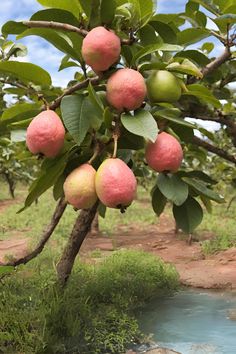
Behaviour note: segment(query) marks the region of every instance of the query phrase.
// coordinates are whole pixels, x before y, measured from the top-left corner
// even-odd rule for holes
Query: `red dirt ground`
[[[236,289],[236,248],[232,248],[226,251],[205,258],[201,250],[200,242],[193,242],[191,246],[175,235],[173,220],[164,214],[156,225],[151,225],[143,230],[132,224],[128,226],[120,226],[114,231],[113,240],[102,234],[91,235],[86,239],[82,247],[81,251],[83,258],[91,260],[88,254],[95,250],[101,250],[102,255],[106,255],[115,249],[126,248],[131,248],[144,250],[152,253],[160,257],[165,261],[174,264],[179,273],[182,284],[189,286],[204,288],[221,288]],[[28,243],[26,238],[20,238],[18,234],[7,240],[0,240],[0,263],[4,261],[4,257],[11,255],[18,258],[24,255],[27,251]],[[5,201],[0,203],[0,211],[15,202],[14,201]]]

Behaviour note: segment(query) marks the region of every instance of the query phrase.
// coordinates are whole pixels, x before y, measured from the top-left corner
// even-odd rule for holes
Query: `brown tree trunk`
[[[98,207],[98,202],[91,208],[86,210],[82,210],[75,223],[69,239],[60,259],[57,265],[57,271],[59,284],[63,286],[65,285],[71,273],[74,263],[76,257],[79,251],[84,240],[89,232]]]
[[[91,235],[97,235],[99,232],[99,216],[98,212],[97,212],[92,223],[91,228]]]
[[[11,177],[8,171],[6,171],[3,173],[6,180],[8,184],[10,194],[13,200],[14,198],[15,200],[15,183]]]

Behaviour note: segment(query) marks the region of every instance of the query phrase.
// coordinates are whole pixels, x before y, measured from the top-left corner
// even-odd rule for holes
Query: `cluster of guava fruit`
[[[122,211],[131,204],[136,195],[137,187],[137,182],[134,174],[127,164],[117,157],[109,158],[102,162],[97,171],[89,162],[79,166],[68,175],[64,183],[64,192],[67,202],[77,209],[86,209],[92,207],[98,199],[106,206],[112,208],[118,208]],[[107,81],[106,98],[109,104],[120,113],[124,111],[132,111],[138,109],[143,103],[147,97],[150,103],[167,102],[175,102],[181,97],[181,86],[176,76],[165,70],[154,71],[146,81],[138,71],[128,68],[122,68],[113,73]],[[56,157],[60,152],[64,144],[65,130],[60,118],[53,110],[47,110],[42,112],[32,120],[27,130],[26,142],[29,149],[33,154],[42,154],[46,157],[51,158]],[[121,40],[114,32],[100,26],[91,30],[83,40],[82,55],[84,60],[97,74],[107,70],[113,65],[119,62],[121,50]],[[147,163],[155,172],[176,172],[180,167],[183,157],[182,147],[176,138],[165,132],[161,132],[157,137],[155,142],[148,142],[146,148],[145,155]]]

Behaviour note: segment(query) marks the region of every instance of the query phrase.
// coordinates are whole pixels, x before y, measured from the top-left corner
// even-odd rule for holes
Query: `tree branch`
[[[231,52],[228,46],[226,46],[224,51],[220,56],[216,58],[211,62],[205,66],[202,70],[203,77],[207,76],[209,74],[215,70],[225,62],[230,59],[231,55]]]
[[[60,96],[53,102],[49,105],[50,110],[54,110],[59,107],[61,102],[64,97],[73,93],[83,88],[86,88],[89,84],[90,83],[93,85],[97,85],[99,82],[100,78],[97,76],[98,77],[90,78],[89,80],[89,78],[70,87],[66,90],[65,89],[64,93]]]
[[[235,164],[236,166],[236,157],[227,153],[226,151],[220,148],[214,146],[206,141],[203,140],[195,136],[193,138],[193,144],[197,145],[201,147],[202,147],[208,151],[213,153],[226,160]]]
[[[74,32],[84,37],[89,33],[87,30],[69,24],[51,21],[23,21],[22,23],[26,26],[30,28],[48,28],[65,31],[70,32]],[[132,32],[129,39],[120,39],[121,43],[121,44],[128,45],[132,45],[136,40]]]
[[[58,224],[66,208],[67,204],[64,199],[65,198],[61,198],[57,205],[57,206],[52,217],[50,224],[48,225],[35,249],[31,252],[25,256],[16,260],[12,260],[5,263],[0,263],[0,266],[17,266],[21,264],[25,264],[27,263],[39,255],[43,250],[45,245],[51,236],[53,232]]]
[[[88,34],[88,31],[84,29],[68,24],[58,22],[48,21],[23,21],[22,23],[26,26],[30,28],[50,28],[70,32],[75,32],[84,37]]]

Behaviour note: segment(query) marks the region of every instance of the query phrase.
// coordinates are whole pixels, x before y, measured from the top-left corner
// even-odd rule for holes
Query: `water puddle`
[[[139,317],[141,329],[147,334],[153,333],[152,339],[159,344],[158,345],[178,351],[183,354],[203,354],[207,353],[222,354],[236,354],[236,293],[193,290],[183,290],[172,296],[157,299],[151,302],[142,312]]]

